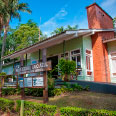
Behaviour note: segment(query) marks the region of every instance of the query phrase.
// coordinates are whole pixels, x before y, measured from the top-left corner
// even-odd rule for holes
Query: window
[[[62,55],[61,53],[60,58],[64,58],[68,60],[69,58],[69,53],[67,52],[65,53],[65,57],[63,53]]]
[[[76,49],[78,50],[71,51],[71,60],[75,61],[76,63],[76,68],[81,68],[81,54],[80,56],[81,52],[80,54],[80,49]],[[79,75],[82,75],[82,71],[81,72],[80,70]]]
[[[112,53],[114,54],[111,54],[111,63],[112,75],[114,77],[116,77],[116,53]]]
[[[92,75],[92,57],[91,50],[86,50],[86,63],[87,75],[90,76]]]

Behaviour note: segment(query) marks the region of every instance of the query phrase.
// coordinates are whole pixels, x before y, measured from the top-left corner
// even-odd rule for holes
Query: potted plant
[[[72,61],[64,59],[60,59],[58,65],[58,70],[64,78],[64,81],[69,81],[70,76],[71,74],[75,74],[76,69],[76,65],[75,61]]]

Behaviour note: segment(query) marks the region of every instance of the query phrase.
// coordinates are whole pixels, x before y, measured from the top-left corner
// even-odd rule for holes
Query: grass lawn
[[[71,93],[64,94],[60,96],[50,97],[49,100],[48,104],[51,105],[55,105],[59,107],[71,106],[76,107],[80,107],[88,109],[103,109],[112,110],[116,110],[116,95],[107,94],[97,93],[92,92],[88,92],[82,91],[84,92],[73,93],[75,92]],[[26,100],[40,103],[44,102],[42,100],[42,98],[30,97],[26,97],[25,101]],[[20,96],[7,96],[4,98],[12,99],[16,99],[14,100],[20,99]]]

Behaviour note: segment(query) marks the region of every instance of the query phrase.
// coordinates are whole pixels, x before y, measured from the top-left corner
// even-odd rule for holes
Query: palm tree
[[[4,11],[2,16],[2,20],[5,19],[4,24],[3,22],[1,28],[5,27],[4,28],[4,35],[2,45],[1,60],[4,55],[6,42],[7,32],[8,32],[9,24],[12,18],[18,18],[20,22],[21,18],[20,13],[20,11],[25,12],[31,13],[31,10],[29,8],[27,3],[20,3],[19,4],[20,0],[6,0],[8,1],[4,0],[0,0],[4,5],[4,7],[5,11]],[[2,67],[2,66],[1,64],[0,71],[1,73]]]

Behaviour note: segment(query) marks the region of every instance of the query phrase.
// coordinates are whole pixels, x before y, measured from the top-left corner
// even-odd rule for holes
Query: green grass
[[[73,93],[69,93],[61,95],[62,96],[57,96],[49,98],[49,100],[48,104],[51,105],[56,105],[58,107],[63,107],[67,106],[78,107],[89,109],[101,109],[112,110],[116,110],[116,95],[107,94],[97,93],[91,92],[87,92],[83,91],[83,92],[74,93],[73,91]],[[37,98],[33,97],[26,97],[27,102],[28,101],[32,101],[38,103],[36,102],[41,103],[43,102],[42,99],[43,98],[35,97]],[[20,99],[20,96],[8,96],[5,98],[12,99],[16,99],[14,100]]]

